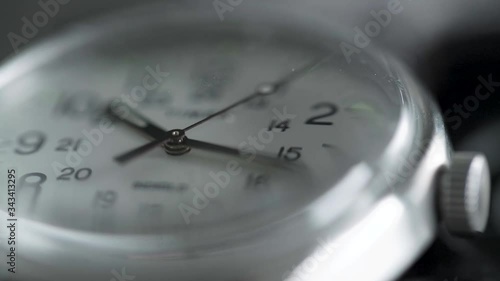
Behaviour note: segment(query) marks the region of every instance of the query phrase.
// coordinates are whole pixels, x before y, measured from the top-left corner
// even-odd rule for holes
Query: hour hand
[[[135,129],[140,132],[154,139],[160,139],[166,136],[167,132],[141,114],[132,109],[131,107],[122,102],[120,103],[113,103],[113,102],[108,105],[106,109],[106,113],[119,120],[130,127]]]

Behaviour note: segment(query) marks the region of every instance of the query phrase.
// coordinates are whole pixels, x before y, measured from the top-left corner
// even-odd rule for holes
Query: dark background
[[[390,25],[383,29],[380,35],[373,39],[375,43],[383,46],[399,56],[410,65],[438,100],[443,112],[453,109],[455,105],[463,105],[466,100],[475,93],[479,76],[485,77],[492,76],[492,80],[500,82],[500,0],[400,0],[405,10],[400,14],[394,16]],[[500,200],[496,200],[498,190],[494,188],[491,220],[485,236],[466,239],[451,238],[443,229],[440,237],[421,259],[407,274],[402,280],[476,280],[481,281],[500,280],[500,271],[497,266],[500,262]],[[485,152],[491,164],[493,186],[500,186],[498,178],[500,173],[500,87],[461,120],[460,125],[447,121],[449,135],[455,148],[459,150],[471,150]],[[73,24],[83,22],[115,10],[155,1],[153,0],[73,0],[66,4],[60,6],[60,10],[28,43],[21,46],[21,50]],[[0,59],[5,60],[16,54],[7,36],[11,32],[21,35],[22,18],[26,17],[31,20],[34,13],[41,10],[38,1],[20,0],[3,0],[0,12]],[[388,0],[326,1],[312,0],[307,3],[325,7],[323,10],[326,15],[348,27],[363,26],[372,19],[370,11],[377,11],[387,6]],[[185,5],[206,5],[208,9],[213,9],[211,1],[178,1]],[[295,0],[280,1],[288,5]]]

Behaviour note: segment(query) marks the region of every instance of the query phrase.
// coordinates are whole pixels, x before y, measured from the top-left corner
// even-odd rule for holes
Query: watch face
[[[361,163],[376,166],[395,133],[401,114],[402,98],[390,75],[368,57],[360,56],[349,62],[339,48],[308,38],[304,39],[289,32],[242,29],[238,26],[222,27],[219,23],[203,25],[177,25],[158,23],[145,29],[117,30],[110,36],[97,36],[36,64],[4,83],[0,90],[0,153],[17,175],[17,218],[62,229],[100,234],[123,235],[151,234],[173,236],[181,248],[189,237],[205,241],[227,239],[268,227],[295,215],[328,192],[355,166]],[[44,53],[35,49],[22,60],[12,60],[10,67]],[[7,213],[9,205],[2,199],[0,210]],[[149,149],[137,152],[133,150],[151,143]],[[55,48],[67,39],[54,40]]]

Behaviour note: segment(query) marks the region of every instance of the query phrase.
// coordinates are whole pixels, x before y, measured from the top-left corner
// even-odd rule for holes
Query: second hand
[[[183,129],[183,131],[187,131],[213,118],[219,116],[236,107],[242,104],[246,103],[259,96],[269,95],[275,92],[276,92],[277,88],[270,84],[264,84],[259,87],[256,92],[230,105],[223,109],[218,111],[191,125]]]
[[[315,60],[295,71],[293,71],[274,83],[268,83],[260,85],[254,93],[230,105],[223,109],[216,112],[193,124],[183,129],[184,133],[185,132],[211,119],[227,112],[235,107],[250,101],[255,98],[259,96],[264,96],[273,94],[280,90],[284,86],[289,83],[299,78],[308,72],[313,70],[320,64],[324,62],[331,57],[329,56],[316,60]]]

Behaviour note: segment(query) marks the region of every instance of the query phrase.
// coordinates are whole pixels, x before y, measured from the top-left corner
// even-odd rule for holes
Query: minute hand
[[[245,157],[247,156],[244,150],[242,150],[235,148],[217,144],[207,142],[203,141],[190,139],[188,138],[186,141],[189,146],[193,148],[203,150],[226,154],[241,157]],[[267,161],[274,164],[278,163],[282,163],[277,156],[273,155],[263,152],[257,152],[252,155],[248,155],[247,161],[253,161],[254,159],[263,161]]]
[[[185,132],[213,118],[225,113],[230,110],[255,98],[259,96],[269,95],[274,93],[284,86],[301,77],[329,58],[330,57],[325,58],[317,59],[294,71],[288,74],[277,81],[273,83],[261,85],[255,92],[248,96],[216,112],[193,124],[183,129],[184,133]]]

